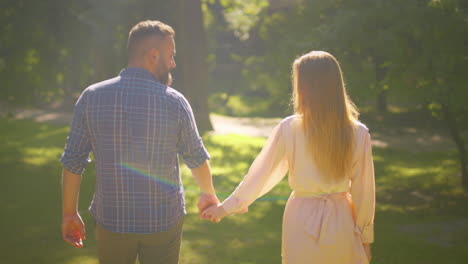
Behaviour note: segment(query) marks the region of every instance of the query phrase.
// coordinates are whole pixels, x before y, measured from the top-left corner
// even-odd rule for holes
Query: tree
[[[468,106],[465,101],[468,96],[466,73],[468,66],[468,51],[465,46],[468,42],[467,5],[463,6],[461,1],[444,0],[439,1],[422,1],[408,10],[399,32],[400,40],[399,51],[395,50],[392,57],[389,74],[394,86],[399,88],[400,96],[407,96],[426,105],[435,117],[443,120],[451,137],[455,144],[459,155],[460,169],[464,189],[468,192],[468,157],[465,136],[468,130]]]
[[[468,191],[468,177],[466,141],[465,137],[468,126],[468,105],[465,101],[468,96],[466,73],[468,57],[466,46],[468,42],[467,9],[467,1],[447,0],[388,1],[380,0],[334,0],[326,1],[311,0],[303,1],[295,8],[276,10],[260,20],[258,33],[264,42],[264,53],[248,58],[246,64],[251,85],[265,87],[273,105],[287,105],[287,95],[290,85],[290,65],[295,57],[311,50],[326,50],[335,55],[342,64],[348,89],[354,99],[367,98],[371,95],[377,96],[377,109],[385,112],[387,95],[390,91],[393,97],[399,100],[410,98],[417,105],[426,105],[435,116],[443,120],[458,150],[463,187]]]
[[[208,100],[208,66],[206,61],[207,57],[206,42],[206,38],[203,21],[203,17],[200,0],[178,0],[177,5],[177,53],[181,55],[178,72],[181,78],[177,80],[176,87],[187,97],[190,102],[194,112],[198,127],[202,131],[212,130],[212,125],[209,117]]]

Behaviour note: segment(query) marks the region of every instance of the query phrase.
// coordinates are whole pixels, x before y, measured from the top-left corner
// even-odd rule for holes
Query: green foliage
[[[468,105],[464,102],[468,96],[466,73],[468,66],[468,25],[467,6],[461,1],[441,0],[437,1],[371,0],[328,1],[310,0],[290,4],[289,8],[277,9],[269,9],[252,33],[257,33],[257,39],[253,35],[250,41],[262,47],[258,53],[241,55],[242,73],[249,87],[240,93],[245,101],[249,97],[268,103],[268,113],[272,116],[282,116],[290,114],[289,101],[291,90],[291,64],[296,57],[313,50],[324,50],[330,52],[341,62],[347,88],[351,97],[359,107],[368,105],[370,100],[376,100],[378,111],[388,111],[388,100],[397,105],[412,105],[414,109],[422,107],[432,112],[434,116],[444,120],[459,150],[463,177],[468,191],[468,163],[465,143],[461,136],[468,127]]]
[[[224,8],[224,14],[230,30],[232,30],[237,37],[242,40],[245,40],[249,38],[249,33],[251,29],[259,20],[259,15],[268,5],[268,0],[255,0],[251,1],[233,0],[221,0],[221,3]]]
[[[398,263],[462,263],[467,259],[468,233],[466,222],[468,215],[466,208],[467,198],[460,189],[459,179],[451,176],[457,173],[455,152],[427,152],[407,151],[396,149],[374,148],[374,158],[376,171],[377,201],[375,227],[376,241],[373,246],[374,262],[383,264]],[[69,127],[40,124],[29,121],[0,119],[0,165],[3,173],[0,182],[5,187],[0,194],[2,213],[3,237],[0,245],[3,250],[2,263],[34,263],[97,264],[96,247],[92,217],[87,211],[94,189],[95,175],[94,164],[89,165],[84,175],[80,195],[80,210],[86,223],[87,237],[84,248],[78,250],[61,241],[60,230],[61,201],[60,194],[60,165],[58,161]],[[266,198],[253,204],[247,214],[228,217],[218,224],[212,224],[198,219],[196,204],[198,195],[198,189],[188,169],[183,165],[182,175],[186,192],[188,214],[185,219],[181,258],[182,264],[213,263],[281,263],[281,225],[285,199],[291,192],[286,180],[282,181]],[[214,181],[220,197],[224,198],[233,191],[264,144],[265,139],[234,135],[205,135],[204,141],[211,155]],[[382,132],[394,128],[393,124],[380,123]]]
[[[394,38],[393,27],[398,24],[395,20],[402,5],[403,1],[303,1],[300,5],[288,10],[276,12],[265,18],[260,26],[260,35],[265,44],[265,53],[260,55],[261,59],[257,59],[252,68],[247,64],[247,75],[253,83],[266,87],[276,102],[282,102],[280,106],[286,105],[285,87],[290,87],[290,72],[292,62],[295,58],[312,50],[325,50],[335,55],[342,65],[348,89],[353,97],[358,103],[365,102],[374,97],[378,90],[389,86],[384,86],[385,82],[377,78],[377,68],[384,68],[389,56],[389,47],[392,47]],[[257,77],[259,75],[270,75],[269,79]]]
[[[400,52],[394,52],[390,73],[390,78],[400,94],[427,104],[434,115],[439,116],[443,106],[447,107],[456,117],[462,126],[467,120],[468,109],[464,98],[468,97],[467,80],[465,76],[468,65],[468,51],[466,47],[468,40],[468,31],[467,14],[458,1],[430,1],[427,7],[412,10],[410,20],[409,13],[406,22],[409,27],[399,29],[401,33],[406,32],[407,37],[401,39],[402,43]]]
[[[468,33],[466,7],[462,1],[431,1],[375,0],[327,1],[309,0],[295,2],[291,1],[288,8],[273,9],[269,7],[261,15],[257,25],[251,29],[249,38],[244,41],[251,52],[237,53],[237,62],[242,66],[242,76],[246,81],[246,87],[242,87],[235,92],[245,98],[258,96],[257,101],[268,101],[272,115],[284,115],[291,112],[288,107],[291,84],[290,75],[292,62],[296,57],[313,50],[325,50],[335,55],[342,65],[348,90],[358,105],[365,105],[382,91],[386,91],[393,103],[400,103],[426,106],[434,102],[450,104],[451,108],[465,111],[465,105],[462,101],[466,96],[466,79],[463,72],[467,65],[467,52],[466,45]],[[226,6],[224,14],[232,11]]]
[[[0,98],[3,103],[7,102],[10,106],[38,105],[50,102],[51,100],[64,97],[74,104],[74,98],[87,86],[97,81],[101,81],[117,74],[126,64],[126,40],[129,28],[143,19],[157,19],[170,23],[176,19],[170,15],[169,10],[173,9],[173,3],[166,1],[146,1],[142,0],[128,1],[121,0],[89,1],[74,0],[66,1],[53,0],[49,1],[39,1],[24,0],[20,1],[6,1],[0,10],[0,78],[4,81],[0,89]]]

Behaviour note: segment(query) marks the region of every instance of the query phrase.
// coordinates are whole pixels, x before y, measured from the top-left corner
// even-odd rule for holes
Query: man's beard
[[[167,64],[161,56],[159,60],[159,64],[162,69],[159,72],[157,77],[158,79],[161,83],[166,85],[169,86],[171,85],[173,80],[172,77],[172,76],[167,66],[166,66]],[[162,68],[163,66],[165,68]]]
[[[167,85],[168,86],[172,85],[173,78],[172,77],[171,73],[168,71],[163,72],[165,73],[160,73],[158,77],[159,81],[163,84]]]

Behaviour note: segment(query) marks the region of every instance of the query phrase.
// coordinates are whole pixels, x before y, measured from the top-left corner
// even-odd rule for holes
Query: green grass
[[[394,149],[384,149],[374,148],[377,192],[377,209],[375,223],[374,263],[384,264],[395,263],[464,263],[468,257],[468,197],[461,190],[456,153],[452,151],[442,152],[410,152]],[[88,239],[83,249],[75,249],[61,240],[60,228],[61,206],[60,176],[61,166],[58,162],[69,127],[40,124],[29,121],[0,119],[0,161],[2,190],[0,194],[2,234],[3,238],[0,243],[1,263],[9,264],[36,263],[90,264],[97,263],[95,243],[91,216],[87,211],[94,189],[94,164],[89,165],[83,177],[80,199],[80,210],[87,226]],[[198,190],[187,168],[183,166],[182,173],[186,192],[188,211],[184,227],[184,236],[181,252],[181,264],[198,263],[246,263],[271,264],[280,263],[281,241],[281,225],[286,196],[290,193],[286,179],[270,193],[266,199],[255,203],[247,214],[228,217],[218,224],[212,224],[198,219],[196,207]],[[213,178],[220,197],[225,197],[233,191],[264,143],[265,139],[234,135],[221,136],[204,136],[204,142],[212,156]]]

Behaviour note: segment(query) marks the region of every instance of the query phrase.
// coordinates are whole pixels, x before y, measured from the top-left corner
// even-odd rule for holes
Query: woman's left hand
[[[219,205],[214,205],[209,207],[203,211],[202,216],[208,218],[211,222],[216,223],[220,222],[222,218],[223,218],[228,215],[228,214],[221,205],[222,204],[217,204]]]

